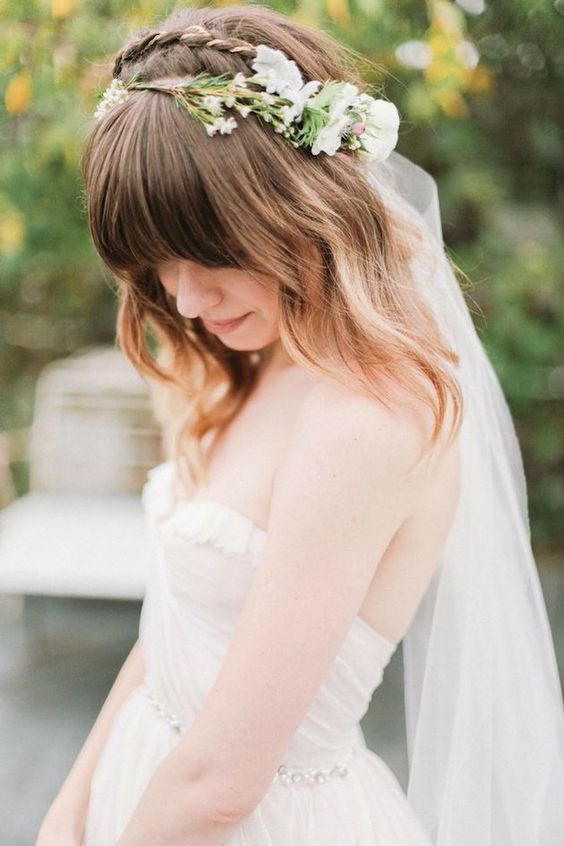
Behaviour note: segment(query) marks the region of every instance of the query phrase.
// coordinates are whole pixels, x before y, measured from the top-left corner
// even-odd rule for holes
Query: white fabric
[[[480,341],[455,276],[445,257],[436,184],[429,174],[395,151],[385,163],[371,164],[368,175],[372,185],[391,205],[398,204],[398,194],[420,213],[436,257],[436,265],[430,273],[416,278],[421,294],[431,307],[448,342],[462,358],[460,368],[452,370],[461,383],[466,407],[462,431],[462,491],[457,513],[443,550],[440,567],[403,642],[407,737],[410,772],[407,795],[435,846],[557,846],[564,843],[564,708],[551,632],[530,541],[526,486],[521,455],[510,412],[494,371]]]
[[[128,696],[117,715],[94,773],[83,846],[112,846],[117,842],[154,770],[181,737],[174,727],[155,708],[144,691],[149,690],[165,710],[187,728],[200,710],[219,671],[266,540],[266,532],[233,508],[211,500],[177,501],[174,496],[174,465],[167,461],[150,471],[143,496],[153,540],[154,557],[140,620],[140,637],[146,665],[145,681]],[[325,768],[340,763],[347,750],[355,750],[347,775],[316,784],[282,783],[277,777],[252,813],[245,818],[224,846],[431,846],[395,775],[381,758],[366,747],[360,722],[396,646],[357,616],[325,680],[308,709],[282,763],[292,768]]]

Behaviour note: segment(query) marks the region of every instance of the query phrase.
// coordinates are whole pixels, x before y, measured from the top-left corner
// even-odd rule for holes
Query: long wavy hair
[[[124,103],[111,109],[90,131],[81,162],[89,227],[97,252],[118,281],[117,341],[130,360],[148,380],[163,429],[165,449],[194,486],[208,483],[203,445],[206,434],[220,434],[240,410],[260,377],[261,351],[231,351],[197,319],[182,318],[158,277],[155,266],[170,260],[187,259],[207,267],[235,267],[277,279],[280,342],[298,366],[371,394],[388,406],[398,399],[397,389],[420,398],[433,409],[435,423],[429,446],[436,442],[446,420],[450,397],[454,411],[451,438],[462,421],[462,392],[447,364],[458,364],[458,355],[445,344],[432,313],[416,292],[412,259],[424,254],[424,242],[414,219],[403,209],[392,210],[369,184],[353,153],[315,155],[296,147],[257,118],[241,119],[232,135],[212,137],[165,93],[133,90]],[[143,80],[208,73],[248,74],[256,45],[261,43],[285,52],[299,67],[305,80],[344,80],[367,89],[355,68],[355,55],[326,33],[308,27],[270,9],[257,5],[175,10],[158,28],[141,30],[115,58],[112,75],[125,82],[137,72]],[[196,23],[210,34],[185,31]]]

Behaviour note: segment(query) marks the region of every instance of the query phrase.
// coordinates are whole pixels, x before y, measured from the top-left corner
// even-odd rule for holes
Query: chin
[[[231,349],[243,352],[262,352],[267,350],[274,344],[279,341],[280,336],[276,333],[274,337],[260,338],[256,332],[254,337],[249,336],[236,338],[237,337],[227,335],[220,339],[223,344]]]
[[[260,353],[266,350],[271,344],[258,345],[260,344],[254,344],[247,342],[241,341],[238,343],[234,341],[232,342],[223,341],[223,344],[233,350],[241,352],[256,353]]]

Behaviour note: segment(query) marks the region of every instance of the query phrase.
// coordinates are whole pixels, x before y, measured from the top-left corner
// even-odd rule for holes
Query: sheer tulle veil
[[[369,162],[366,176],[380,197],[392,204],[407,201],[419,220],[435,256],[434,270],[421,281],[421,293],[429,303],[448,342],[460,356],[460,366],[453,368],[465,398],[461,433],[462,485],[457,512],[444,546],[439,566],[403,641],[406,732],[409,766],[408,796],[435,846],[562,846],[564,842],[564,709],[553,642],[530,540],[526,485],[521,454],[509,408],[495,373],[474,326],[466,301],[445,252],[436,182],[426,171],[395,151],[383,162]]]

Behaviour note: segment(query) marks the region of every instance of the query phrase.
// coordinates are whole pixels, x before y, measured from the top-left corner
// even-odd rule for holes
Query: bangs
[[[200,163],[195,161],[194,152],[206,144],[207,136],[202,137],[203,126],[180,111],[173,98],[145,91],[146,97],[136,97],[108,117],[99,128],[95,127],[86,152],[85,175],[89,224],[94,242],[103,261],[115,274],[135,274],[170,260],[183,259],[210,267],[246,267],[245,250],[238,241],[236,228],[218,215],[201,178]]]

